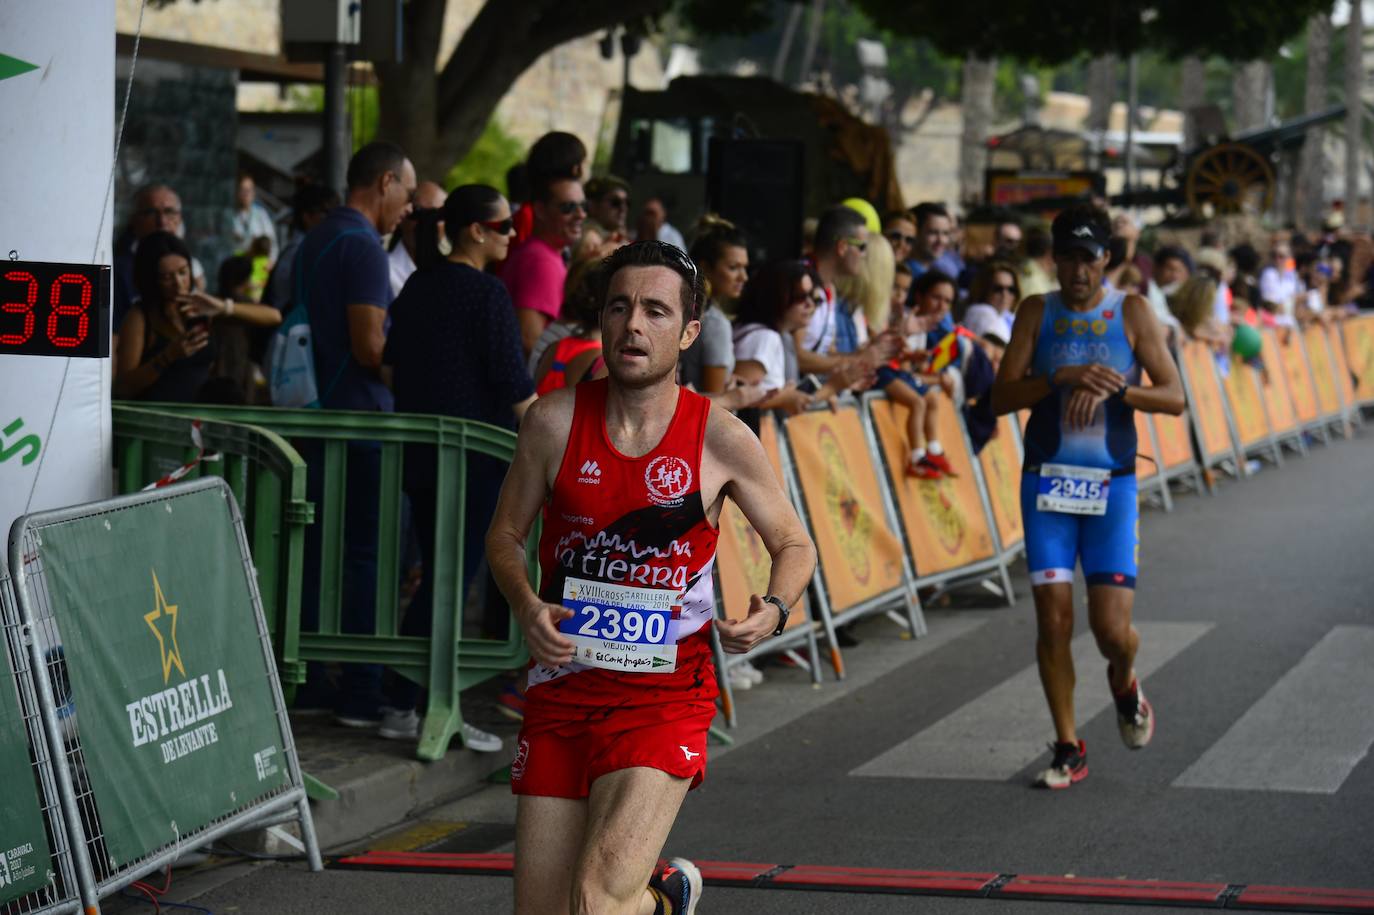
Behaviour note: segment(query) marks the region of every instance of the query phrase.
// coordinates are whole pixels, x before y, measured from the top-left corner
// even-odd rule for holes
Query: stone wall
[[[506,131],[527,144],[549,130],[573,131],[594,151],[603,119],[617,112],[606,110],[612,91],[621,87],[623,62],[618,49],[610,62],[599,56],[599,32],[565,44],[543,55],[519,78],[497,109],[496,116]],[[280,0],[183,0],[160,9],[149,8],[144,12],[143,33],[149,36],[269,54],[280,53]],[[449,0],[440,57],[446,59],[485,0]],[[646,41],[632,62],[631,81],[641,89],[661,86],[664,72],[657,49]],[[245,87],[239,92],[240,110],[271,110],[282,106],[276,87]],[[116,0],[117,31],[132,34],[137,24],[140,0]]]
[[[237,170],[235,97],[237,78],[233,71],[196,67],[140,58],[134,73],[135,84],[120,149],[115,191],[115,236],[122,230],[128,218],[136,189],[154,181],[169,184],[181,197],[186,241],[206,270],[208,283],[213,290],[218,264],[229,255],[227,212],[232,203],[234,179]],[[116,117],[122,106],[129,74],[129,60],[120,58],[116,67]]]

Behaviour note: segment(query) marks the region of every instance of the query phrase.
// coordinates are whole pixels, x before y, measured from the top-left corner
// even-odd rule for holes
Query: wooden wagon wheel
[[[1188,167],[1185,183],[1185,195],[1190,211],[1200,215],[1208,205],[1214,213],[1265,212],[1272,206],[1275,186],[1275,174],[1269,162],[1252,148],[1241,144],[1227,143],[1206,149],[1193,158]]]

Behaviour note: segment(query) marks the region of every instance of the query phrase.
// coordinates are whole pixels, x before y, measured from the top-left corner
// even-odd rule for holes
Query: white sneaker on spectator
[[[731,689],[737,691],[750,689],[754,684],[753,678],[748,675],[742,668],[742,664],[737,664],[730,667],[727,675]]]
[[[378,736],[391,740],[412,740],[417,738],[420,724],[420,717],[414,709],[406,710],[388,709],[384,710],[382,720],[378,728]]]
[[[467,748],[479,752],[499,752],[502,748],[503,742],[499,736],[486,732],[467,723],[462,721],[459,730],[463,745]]]
[[[751,680],[753,685],[759,685],[763,683],[764,679],[764,674],[749,661],[744,661],[739,665],[739,669]]]

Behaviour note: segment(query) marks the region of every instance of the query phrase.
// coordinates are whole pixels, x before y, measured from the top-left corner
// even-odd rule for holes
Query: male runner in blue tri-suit
[[[1065,789],[1087,775],[1086,746],[1076,735],[1073,702],[1075,678],[1071,649],[1074,620],[1072,582],[1075,565],[1081,562],[1088,589],[1090,626],[1107,666],[1122,739],[1133,750],[1147,745],[1154,731],[1155,715],[1139,687],[1133,665],[1140,638],[1131,621],[1138,557],[1135,410],[1180,414],[1186,404],[1177,368],[1165,344],[1161,328],[1143,297],[1103,289],[1103,274],[1109,258],[1110,222],[1107,213],[1086,204],[1062,211],[1051,226],[1060,291],[1027,298],[1017,310],[1012,336],[991,395],[996,414],[1032,408],[1026,431],[1021,495],[1026,544],[1038,624],[1037,661],[1056,732],[1052,764],[1036,777],[1037,786]],[[1153,383],[1140,385],[1142,366]]]

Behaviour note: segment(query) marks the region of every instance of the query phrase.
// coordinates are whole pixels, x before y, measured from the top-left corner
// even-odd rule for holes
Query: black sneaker
[[[1069,788],[1087,776],[1086,747],[1084,741],[1080,740],[1076,744],[1056,742],[1050,745],[1054,755],[1050,766],[1037,775],[1034,784],[1039,787],[1057,790]]]
[[[1137,679],[1133,679],[1131,685],[1124,695],[1114,696],[1119,732],[1125,745],[1130,749],[1141,749],[1149,743],[1155,730],[1155,717],[1152,706],[1145,697]]]
[[[702,877],[697,867],[691,862],[683,858],[671,858],[663,870],[650,881],[650,886],[658,890],[666,896],[672,906],[671,915],[693,915],[702,892]]]

